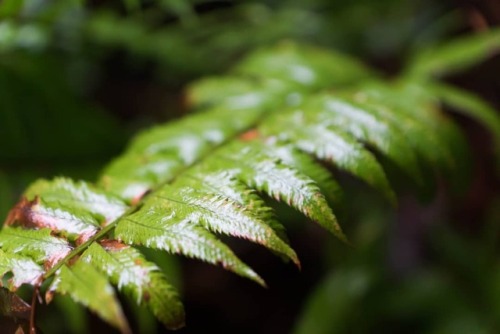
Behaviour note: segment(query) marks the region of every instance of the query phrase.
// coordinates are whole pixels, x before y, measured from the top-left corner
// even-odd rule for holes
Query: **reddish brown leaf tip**
[[[32,218],[32,214],[33,208],[38,204],[40,200],[38,196],[33,199],[33,201],[29,201],[26,197],[22,197],[18,203],[9,211],[8,215],[4,224],[8,226],[13,225],[17,222],[23,225],[28,224]]]
[[[241,134],[239,138],[244,141],[250,141],[260,137],[260,133],[255,129],[253,129]]]
[[[300,260],[298,258],[294,258],[296,259],[293,259],[293,260],[294,263],[300,272],[302,269]]]
[[[47,304],[51,303],[54,297],[55,293],[55,291],[51,290],[47,290],[45,294],[45,301]]]
[[[89,240],[91,238],[99,231],[96,230],[90,230],[92,231],[85,232],[79,235],[77,239],[75,241],[76,246],[79,246],[83,244]]]
[[[100,241],[99,242],[99,243],[105,250],[110,251],[115,251],[130,247],[130,246],[127,245],[117,240],[108,239],[104,239]]]

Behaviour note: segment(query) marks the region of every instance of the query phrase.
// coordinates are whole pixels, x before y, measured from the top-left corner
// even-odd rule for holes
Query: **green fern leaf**
[[[161,183],[170,181],[180,172],[209,153],[218,146],[254,125],[262,114],[262,110],[256,109],[247,110],[238,117],[234,117],[234,113],[230,110],[218,109],[213,109],[182,120],[154,128],[138,136],[131,144],[126,154],[109,165],[104,171],[99,184],[107,191],[114,193],[130,202],[140,197],[146,192]]]
[[[290,167],[294,168],[302,174],[308,175],[316,184],[330,204],[338,204],[342,202],[343,196],[341,187],[332,176],[330,171],[314,160],[310,155],[303,152],[291,145],[274,143],[268,146],[263,150],[271,157],[278,158],[281,162]]]
[[[175,290],[168,282],[165,276],[155,264],[147,261],[138,251],[131,247],[119,243],[115,241],[103,241],[100,246],[94,242],[82,255],[81,260],[90,264],[109,277],[111,283],[117,286],[119,290],[129,294],[138,305],[144,304],[148,306],[155,316],[169,329],[178,329],[184,325],[184,310],[182,305]]]
[[[452,41],[445,45],[438,47],[434,47],[425,49],[416,55],[410,62],[408,69],[408,74],[412,76],[425,77],[443,75],[452,73],[467,69],[468,67],[486,59],[496,53],[500,50],[500,29],[496,28],[488,31],[460,38]]]
[[[376,158],[349,134],[340,129],[327,125],[311,122],[305,117],[305,113],[299,110],[291,113],[278,115],[262,125],[259,129],[263,135],[273,138],[281,142],[288,143],[307,153],[314,155],[317,159],[329,162],[333,164],[340,169],[348,172],[358,177],[379,190],[393,203],[395,203],[395,196],[391,188],[383,170]]]
[[[451,177],[449,179],[452,183],[455,189],[459,191],[466,188],[470,178],[471,172],[471,154],[466,140],[462,133],[455,123],[454,123],[438,110],[438,105],[441,101],[439,95],[429,89],[419,80],[416,81],[412,80],[402,79],[398,91],[401,95],[399,97],[403,96],[411,105],[422,106],[422,108],[406,108],[406,111],[411,113],[423,121],[425,121],[425,125],[437,133],[438,133],[449,149],[451,153],[454,164],[450,173]]]
[[[480,122],[484,127],[488,129],[493,136],[496,147],[500,153],[500,118],[494,109],[484,101],[475,95],[464,90],[443,84],[434,83],[430,88],[443,102],[451,107],[455,110]]]
[[[178,219],[188,219],[193,223],[197,223],[209,230],[215,232],[248,239],[254,242],[264,245],[270,249],[287,256],[295,262],[298,263],[297,257],[294,251],[276,235],[274,230],[267,224],[245,207],[227,197],[212,193],[203,189],[196,189],[189,185],[185,186],[177,182],[172,185],[164,186],[153,194],[151,198],[146,201],[146,204],[150,203],[167,202],[169,211],[176,212]]]
[[[266,206],[263,200],[237,179],[233,172],[211,172],[206,169],[202,171],[195,168],[191,173],[181,176],[171,187],[163,188],[156,192],[160,198],[175,201],[191,207],[193,212],[200,210],[201,216],[200,225],[213,232],[221,233],[246,239],[262,245],[273,251],[283,255],[299,265],[299,261],[296,254],[285,241],[287,237],[283,236],[284,228],[274,219],[271,209]],[[183,194],[182,198],[172,198],[172,193]],[[209,210],[210,214],[203,214],[204,210]],[[214,166],[208,166],[207,168],[214,168]]]
[[[304,104],[303,109],[314,111],[309,114],[313,123],[333,126],[346,132],[357,138],[358,140],[373,146],[382,153],[386,155],[417,181],[422,183],[422,179],[414,152],[408,144],[404,135],[398,127],[388,119],[382,117],[372,108],[368,109],[363,108],[356,104],[341,98],[327,94],[309,100],[311,104]]]
[[[264,192],[272,198],[285,202],[305,215],[342,239],[346,240],[326,200],[314,180],[305,174],[300,173],[297,169],[292,168],[273,158],[265,152],[270,148],[258,141],[251,142],[236,142],[220,152],[219,166],[225,165],[227,169],[231,169],[237,178],[252,188]]]
[[[275,106],[279,106],[287,102],[287,99],[282,97],[287,96],[289,88],[287,84],[278,80],[255,78],[250,78],[238,76],[223,76],[219,77],[213,77],[200,80],[189,86],[187,92],[187,99],[190,106],[195,109],[199,109],[208,108],[216,106],[225,110],[264,109],[269,109]]]
[[[214,264],[220,264],[225,268],[259,283],[265,285],[262,279],[251,269],[237,258],[231,250],[211,233],[198,224],[192,222],[188,219],[178,218],[176,214],[168,210],[168,202],[164,201],[161,205],[153,206],[144,206],[137,212],[129,216],[120,219],[114,231],[115,238],[128,244],[141,245],[149,248],[165,250],[174,253],[178,253]]]
[[[310,91],[327,87],[343,85],[354,83],[372,76],[374,74],[359,62],[349,57],[333,52],[324,50],[310,46],[298,45],[291,42],[284,42],[276,47],[266,48],[257,51],[250,55],[236,67],[235,73],[258,77],[262,77],[264,72],[266,78],[271,78],[290,83],[294,85],[296,90],[305,88]]]
[[[381,104],[420,123],[424,127],[422,135],[418,137],[423,142],[429,142],[427,148],[418,149],[417,153],[426,158],[435,168],[440,169],[446,174],[451,173],[450,181],[454,182],[457,189],[462,189],[467,182],[470,167],[466,165],[470,155],[465,139],[455,124],[437,109],[438,97],[420,84],[413,81],[403,80],[392,87],[378,83],[371,83],[362,87],[363,96],[370,104],[374,99],[376,104]],[[423,143],[418,144],[412,143],[415,148]],[[412,137],[412,142],[416,139]]]
[[[424,159],[430,164],[437,167],[452,169],[455,164],[453,155],[446,141],[446,136],[440,135],[441,131],[429,131],[429,126],[437,130],[439,126],[443,121],[441,115],[428,108],[426,102],[414,103],[406,103],[411,96],[402,98],[403,92],[397,87],[392,87],[378,83],[374,83],[360,87],[358,92],[352,96],[357,102],[375,109],[385,118],[401,128],[405,134],[407,139],[410,144],[416,151],[420,157]]]
[[[83,261],[79,261],[70,267],[63,265],[58,271],[46,294],[46,299],[49,303],[52,300],[54,292],[71,296],[74,300],[86,306],[97,314],[102,318],[118,328],[124,333],[130,333],[127,323],[117,299],[116,298],[113,287],[109,284],[108,279],[91,265]]]

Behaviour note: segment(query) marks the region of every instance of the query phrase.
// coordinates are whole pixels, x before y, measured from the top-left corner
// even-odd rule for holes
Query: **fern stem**
[[[59,268],[66,263],[89,247],[90,245],[106,235],[108,233],[115,227],[116,223],[119,219],[116,219],[115,221],[106,226],[97,233],[92,237],[82,244],[73,249],[64,259],[56,264],[49,270],[43,275],[44,281],[51,276],[56,273]],[[134,211],[136,207],[132,207],[123,214],[125,215],[134,209]]]
[[[36,302],[39,292],[39,285],[36,285],[33,292],[31,306],[29,324],[29,333],[32,334],[36,334],[35,319],[36,306]]]

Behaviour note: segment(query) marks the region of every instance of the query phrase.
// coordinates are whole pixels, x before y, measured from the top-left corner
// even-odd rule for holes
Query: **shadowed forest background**
[[[494,0],[460,1],[363,0],[217,1],[149,0],[96,1],[4,0],[0,2],[0,216],[2,220],[28,184],[37,178],[63,175],[77,179],[94,180],[104,164],[123,151],[128,140],[140,129],[186,115],[186,97],[182,90],[195,78],[223,73],[251,50],[286,40],[295,40],[344,52],[365,62],[391,79],[419,49],[440,44],[460,35],[476,34],[500,25],[500,3]],[[249,242],[227,238],[223,240],[268,282],[268,290],[217,267],[181,257],[166,257],[152,252],[181,292],[187,315],[187,326],[180,333],[228,332],[251,333],[500,333],[500,270],[499,261],[500,203],[499,160],[494,155],[491,135],[482,126],[468,118],[450,113],[464,132],[471,148],[470,179],[460,193],[453,192],[445,182],[438,181],[433,192],[416,197],[401,185],[398,209],[391,208],[382,198],[349,176],[340,174],[347,198],[339,214],[353,247],[347,247],[283,206],[275,206],[287,224],[291,242],[302,262],[301,271]],[[66,333],[113,332],[105,323],[66,298],[58,297],[52,305],[39,307],[36,322],[44,333]],[[500,110],[500,57],[496,55],[460,74],[444,80],[474,92]],[[147,313],[128,303],[125,308],[134,329],[139,333],[167,332]]]

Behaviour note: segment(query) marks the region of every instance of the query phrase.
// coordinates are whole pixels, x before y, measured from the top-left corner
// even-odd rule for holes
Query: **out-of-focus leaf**
[[[477,96],[467,91],[447,85],[439,83],[435,83],[430,88],[444,103],[448,105],[454,110],[472,118],[481,123],[484,127],[488,129],[493,136],[497,151],[500,155],[500,117],[497,111],[485,101]]]
[[[120,147],[124,132],[117,120],[108,113],[84,101],[70,85],[67,78],[69,69],[63,66],[65,61],[53,55],[36,55],[20,51],[3,56],[0,61],[0,139],[2,146],[0,153],[0,160],[7,164],[25,161],[42,161],[50,159],[54,161],[63,161],[76,158],[97,159],[114,152]],[[47,78],[51,78],[50,84],[46,83]]]
[[[500,29],[494,28],[492,30],[459,38],[439,47],[434,47],[426,49],[416,54],[409,64],[408,69],[408,74],[421,77],[425,77],[443,75],[465,70],[469,67],[482,61],[496,53],[500,50]]]
[[[325,278],[323,282],[319,284],[304,306],[303,312],[298,319],[294,331],[295,334],[303,334],[310,333],[325,334],[348,331],[347,324],[353,311],[371,287],[373,279],[372,274],[362,269],[346,269],[332,273]]]
[[[18,13],[23,6],[24,4],[24,0],[5,0],[0,3],[0,17],[11,17]]]
[[[236,67],[235,72],[258,77],[265,73],[266,77],[293,83],[299,87],[307,86],[316,89],[330,85],[343,85],[356,82],[374,75],[360,63],[342,55],[330,52],[325,52],[319,48],[299,46],[293,43],[282,43],[278,47],[262,49],[246,59]]]
[[[64,330],[71,334],[85,334],[89,332],[89,326],[88,315],[85,308],[80,304],[72,300],[70,296],[60,295],[56,295],[52,302],[56,307],[59,313],[63,315],[66,321],[64,325]],[[42,324],[39,326],[43,328]]]

